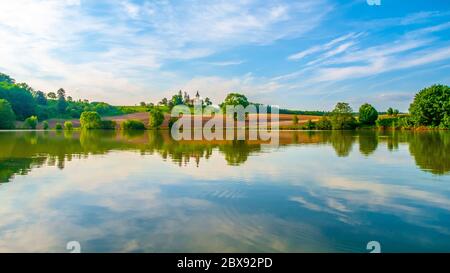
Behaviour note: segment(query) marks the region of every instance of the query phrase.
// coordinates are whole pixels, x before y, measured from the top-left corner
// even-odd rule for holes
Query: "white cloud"
[[[76,0],[59,1],[55,0],[11,0],[2,2],[2,17],[0,17],[0,34],[7,43],[0,44],[0,70],[11,75],[19,81],[25,81],[37,89],[48,91],[64,86],[75,97],[103,100],[116,104],[133,103],[137,101],[158,98],[163,91],[178,83],[186,81],[179,74],[166,70],[165,65],[172,61],[183,61],[201,58],[241,45],[271,43],[280,39],[298,37],[306,33],[318,25],[330,9],[323,8],[325,0],[317,1],[308,0],[300,3],[285,1],[278,1],[262,3],[250,0],[233,3],[222,1],[192,1],[188,3],[173,4],[167,1],[146,2],[139,4],[129,1],[114,3],[103,1],[93,3]],[[213,64],[223,66],[236,65],[240,63],[228,61]],[[99,10],[90,5],[102,4],[101,13],[93,14]]]
[[[350,39],[355,39],[363,34],[360,33],[358,34],[353,33],[349,33],[349,34],[344,35],[334,39],[331,41],[323,45],[317,45],[309,48],[303,51],[288,56],[288,60],[298,60],[310,55],[328,50],[332,48],[334,46]],[[338,50],[342,45],[340,45],[335,49],[331,50],[329,54],[334,54],[331,52]],[[350,42],[351,43],[345,43],[344,45],[347,44],[354,44]]]
[[[245,63],[245,61],[241,60],[229,60],[231,61],[214,62],[207,63],[215,66],[228,66],[239,65]]]

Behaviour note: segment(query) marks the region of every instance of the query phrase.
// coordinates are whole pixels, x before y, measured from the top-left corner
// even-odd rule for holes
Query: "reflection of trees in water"
[[[219,151],[225,155],[226,162],[230,165],[239,165],[247,161],[248,157],[251,153],[260,152],[261,148],[260,144],[249,145],[246,141],[242,140],[236,140],[229,143],[223,145],[219,145]]]
[[[450,134],[447,132],[437,132],[426,132],[428,133],[419,132],[411,134],[409,141],[409,151],[414,158],[416,163],[421,169],[429,171],[434,174],[445,174],[450,172]]]
[[[142,154],[157,154],[163,158],[168,159],[181,166],[193,160],[199,165],[201,158],[208,159],[216,148],[222,154],[230,165],[237,165],[245,163],[250,155],[261,151],[261,144],[256,142],[238,141],[176,141],[171,138],[169,132],[164,130],[132,132],[93,131],[53,132],[9,132],[0,134],[0,182],[7,182],[16,174],[26,174],[30,169],[44,165],[55,166],[63,170],[66,162],[76,158],[84,158],[92,154],[104,154],[114,150],[133,150],[138,151]],[[401,143],[409,143],[409,149],[417,164],[421,169],[437,174],[447,174],[450,170],[450,132],[386,132],[364,131],[359,132],[347,131],[328,131],[324,132],[280,132],[280,145],[296,144],[300,145],[319,144],[331,144],[338,156],[343,157],[350,155],[354,141],[358,135],[360,153],[369,157],[377,148],[380,141],[387,143],[387,147],[391,151]]]
[[[367,131],[362,131],[358,134],[359,144],[359,149],[360,153],[366,156],[368,156],[374,152],[377,149],[378,145],[378,135],[377,131],[369,130],[365,130]]]
[[[357,134],[353,131],[340,131],[336,130],[331,132],[330,141],[338,156],[341,157],[345,157],[349,155],[352,149],[353,144],[355,140],[354,136]]]

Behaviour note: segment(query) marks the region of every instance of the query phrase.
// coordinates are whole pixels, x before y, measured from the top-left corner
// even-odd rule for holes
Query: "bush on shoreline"
[[[144,130],[146,129],[144,123],[139,120],[125,120],[121,125],[122,130]]]

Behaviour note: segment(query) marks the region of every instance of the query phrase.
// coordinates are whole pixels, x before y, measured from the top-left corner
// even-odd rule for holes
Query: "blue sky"
[[[244,92],[251,101],[274,104],[289,108],[330,110],[339,100],[349,102],[355,110],[364,102],[370,102],[382,111],[391,106],[406,111],[416,91],[435,83],[450,84],[450,1],[398,0],[381,0],[381,6],[369,6],[365,0],[335,1],[328,0],[208,1],[159,1],[53,0],[2,0],[0,23],[0,71],[47,92],[63,87],[75,98],[85,98],[117,104],[135,104],[141,101],[154,102],[181,89],[193,94],[197,91],[219,103],[230,92]]]

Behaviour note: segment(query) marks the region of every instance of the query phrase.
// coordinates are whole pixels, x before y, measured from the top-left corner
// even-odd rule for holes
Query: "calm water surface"
[[[412,251],[431,251],[450,252],[450,132],[281,132],[279,148],[270,148],[255,142],[237,141],[233,142],[173,141],[167,131],[126,134],[94,131],[81,133],[31,132],[0,132],[0,251],[49,252],[66,252],[66,242],[75,240],[81,243],[83,252],[352,252],[366,252],[367,241],[380,241],[383,252]]]

